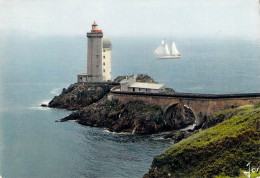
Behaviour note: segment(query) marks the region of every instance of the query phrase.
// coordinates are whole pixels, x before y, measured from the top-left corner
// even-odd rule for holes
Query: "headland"
[[[68,116],[56,121],[63,122],[69,120],[75,120],[80,124],[108,129],[113,132],[125,132],[137,134],[151,134],[170,131],[174,132],[178,131],[177,135],[180,135],[179,131],[190,125],[194,125],[195,129],[181,134],[184,138],[202,127],[207,128],[208,126],[207,118],[216,112],[227,109],[234,108],[245,105],[260,103],[260,94],[256,93],[246,94],[223,94],[219,95],[207,94],[177,93],[172,89],[166,88],[164,92],[158,93],[142,92],[122,91],[118,90],[122,84],[119,82],[130,76],[119,76],[113,82],[93,83],[79,83],[73,84],[66,89],[64,89],[60,95],[53,98],[48,105],[48,107],[55,108],[60,108],[70,110],[76,110]],[[151,77],[145,74],[141,74],[136,77],[138,82],[149,83],[156,83]],[[176,141],[181,139],[173,137]],[[170,135],[174,135],[172,132]],[[169,138],[169,135],[165,137]]]

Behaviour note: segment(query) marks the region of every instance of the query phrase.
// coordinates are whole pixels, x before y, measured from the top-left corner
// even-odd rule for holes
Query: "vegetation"
[[[200,132],[178,143],[165,152],[166,153],[156,157],[149,172],[145,177],[224,177],[228,176],[236,177],[241,175],[241,170],[248,170],[247,164],[250,160],[252,167],[258,167],[260,163],[260,104],[253,106],[245,106],[216,113],[213,117],[220,117],[229,118],[215,126]]]

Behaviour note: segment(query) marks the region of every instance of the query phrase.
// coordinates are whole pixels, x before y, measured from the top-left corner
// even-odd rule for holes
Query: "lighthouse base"
[[[104,78],[100,75],[91,75],[83,74],[79,74],[77,77],[77,81],[78,83],[93,82],[106,82],[102,79]]]
[[[113,79],[111,78],[108,80],[106,80],[104,76],[100,75],[89,75],[85,73],[77,75],[77,82],[80,83],[98,83],[102,82],[100,83],[107,82],[113,82]]]

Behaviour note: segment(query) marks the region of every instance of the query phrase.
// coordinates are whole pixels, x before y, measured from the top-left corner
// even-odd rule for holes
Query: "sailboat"
[[[167,44],[165,40],[166,39],[162,40],[162,42],[161,46],[158,47],[154,52],[154,53],[157,57],[162,59],[173,58],[180,58],[181,56],[174,42],[172,42],[172,53],[171,55]]]

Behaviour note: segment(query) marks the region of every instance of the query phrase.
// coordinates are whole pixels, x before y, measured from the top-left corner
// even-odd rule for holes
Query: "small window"
[[[139,92],[141,90],[139,87]]]
[[[103,69],[103,72],[105,72],[105,69]]]
[[[102,64],[105,65],[105,62]]]
[[[100,55],[96,55],[97,59],[99,56]]]
[[[102,51],[105,52],[105,50]]]
[[[105,56],[103,56],[103,59],[105,59]]]
[[[99,67],[99,65],[96,65],[96,67]]]

